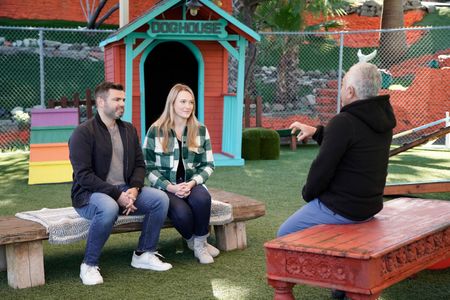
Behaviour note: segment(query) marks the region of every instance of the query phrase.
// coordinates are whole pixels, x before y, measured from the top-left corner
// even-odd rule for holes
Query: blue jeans
[[[316,198],[305,205],[298,210],[285,221],[280,227],[277,234],[277,237],[283,236],[291,233],[303,230],[316,225],[323,224],[350,224],[366,222],[372,218],[364,221],[354,221],[346,218],[340,215],[335,213],[326,207],[320,200]]]
[[[114,199],[103,193],[93,193],[88,204],[79,208],[75,208],[79,215],[87,219],[91,220],[86,245],[85,254],[83,262],[90,266],[98,266],[102,248],[110,235],[114,224],[122,210]],[[144,187],[139,194],[134,204],[137,209],[133,214],[136,215],[145,215],[142,227],[137,250],[140,251],[155,251],[159,240],[160,230],[166,220],[169,204],[169,199],[165,193],[154,188]],[[120,186],[119,189],[123,191],[127,190],[128,186]]]

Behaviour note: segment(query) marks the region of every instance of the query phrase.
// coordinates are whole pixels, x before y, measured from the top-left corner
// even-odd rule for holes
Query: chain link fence
[[[252,95],[262,97],[262,127],[285,130],[294,120],[314,125],[327,123],[340,109],[339,95],[342,78],[346,71],[363,57],[383,69],[383,93],[389,93],[398,121],[395,133],[403,132],[445,118],[445,112],[450,110],[449,80],[450,76],[450,26],[440,27],[342,32],[272,33],[260,33],[263,39],[257,45],[257,52],[255,60]],[[49,99],[59,99],[64,96],[70,99],[74,93],[80,93],[80,99],[84,98],[86,89],[93,89],[97,83],[104,79],[103,51],[97,45],[113,31],[37,28],[0,27],[0,151],[28,146],[27,114],[13,114],[16,107],[22,108],[25,112],[37,105],[46,106]],[[398,138],[393,142],[401,144],[433,131],[444,125],[440,123],[418,132]],[[254,124],[256,109],[253,104],[251,111],[253,120],[249,123]],[[230,75],[231,86],[235,82]]]
[[[56,100],[65,97],[72,99],[74,93],[80,93],[80,98],[84,100],[86,89],[94,89],[96,85],[104,79],[104,60],[103,50],[97,45],[113,31],[106,30],[59,29],[43,28],[0,27],[0,151],[27,147],[29,143],[29,112],[31,108],[38,106],[45,107],[50,99]]]
[[[261,33],[262,39],[258,45],[254,73],[254,89],[251,93],[262,98],[262,126],[279,130],[287,128],[294,121],[299,121],[314,125],[327,123],[340,109],[340,89],[342,78],[347,70],[361,59],[376,64],[382,72],[382,94],[389,94],[398,121],[394,133],[400,133],[439,120],[443,121],[416,133],[394,139],[394,143],[402,144],[434,131],[443,126],[446,112],[450,110],[450,26],[430,28],[412,28],[388,30],[372,30],[347,32],[271,33]],[[252,116],[255,117],[256,107],[252,105]]]

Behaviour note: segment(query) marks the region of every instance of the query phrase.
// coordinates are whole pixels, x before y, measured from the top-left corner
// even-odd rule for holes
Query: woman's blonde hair
[[[198,146],[196,140],[198,133],[199,127],[199,123],[195,115],[195,98],[194,94],[192,90],[189,86],[182,84],[178,83],[173,86],[168,94],[164,110],[160,117],[151,125],[151,128],[155,126],[157,138],[162,139],[161,145],[164,152],[168,152],[169,132],[174,126],[174,113],[175,115],[174,107],[174,103],[177,97],[180,92],[185,91],[191,94],[194,100],[194,105],[193,110],[187,121],[187,127],[188,131],[187,142],[189,148],[197,148]]]

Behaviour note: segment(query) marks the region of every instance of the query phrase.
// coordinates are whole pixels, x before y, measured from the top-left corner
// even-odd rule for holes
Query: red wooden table
[[[293,299],[292,288],[297,283],[344,290],[350,299],[376,299],[384,289],[422,270],[439,262],[450,258],[450,201],[404,198],[399,198],[384,203],[384,208],[374,219],[366,223],[347,225],[320,225],[270,241],[265,244],[268,283],[275,288],[275,299]]]

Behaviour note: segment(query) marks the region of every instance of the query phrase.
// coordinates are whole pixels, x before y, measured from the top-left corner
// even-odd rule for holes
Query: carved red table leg
[[[293,283],[285,282],[276,280],[268,279],[268,283],[275,289],[274,300],[294,300],[293,294],[292,293],[292,289],[295,284]]]

